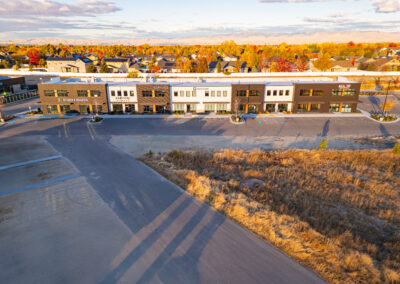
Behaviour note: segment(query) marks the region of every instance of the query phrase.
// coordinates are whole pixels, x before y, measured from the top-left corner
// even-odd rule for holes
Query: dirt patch
[[[400,155],[395,155],[389,150],[326,151],[310,150],[266,151],[254,151],[232,150],[183,152],[177,150],[162,155],[158,154],[144,155],[141,160],[195,196],[265,239],[300,262],[308,266],[332,283],[400,283]],[[248,182],[254,180],[258,183],[251,186]]]

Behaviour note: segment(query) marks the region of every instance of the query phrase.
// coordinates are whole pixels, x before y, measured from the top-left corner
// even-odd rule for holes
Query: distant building
[[[332,72],[353,72],[358,70],[357,67],[353,66],[353,64],[348,60],[338,60],[336,61],[332,61],[332,66],[330,70]]]
[[[104,60],[106,63],[108,67],[109,72],[112,73],[125,73],[129,72],[130,64],[130,59],[128,58],[104,58]]]
[[[221,61],[221,72],[228,72],[232,73],[236,72],[236,61]],[[209,73],[217,73],[218,71],[218,61],[213,61],[209,63]],[[248,72],[247,67],[247,62],[243,61],[241,61],[240,64],[240,68],[239,73],[244,73]]]
[[[46,59],[48,72],[64,72],[71,73],[69,72],[76,73],[87,73],[88,67],[89,65],[93,64],[93,61],[88,58],[84,58],[79,56],[73,56],[69,57],[49,57]]]

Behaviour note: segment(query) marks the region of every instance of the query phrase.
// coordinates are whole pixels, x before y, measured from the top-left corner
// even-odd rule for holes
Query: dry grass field
[[[141,160],[195,196],[268,241],[292,257],[315,271],[331,283],[400,283],[400,155],[394,155],[390,150],[378,151],[297,150],[281,151],[258,151],[224,150],[212,152],[182,152],[175,150],[164,155],[148,153]]]

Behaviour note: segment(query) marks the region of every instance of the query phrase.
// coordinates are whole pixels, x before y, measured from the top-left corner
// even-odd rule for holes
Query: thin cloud
[[[400,0],[374,0],[372,4],[375,8],[376,13],[394,13],[400,11]],[[324,2],[333,1],[331,0],[259,0],[259,2],[264,3],[301,3],[320,2]],[[359,1],[357,0],[341,0],[344,1]]]
[[[59,17],[89,16],[93,16],[115,12],[121,10],[114,2],[105,0],[81,0],[72,4],[63,3],[58,1],[46,0],[0,0],[0,16],[10,18],[25,16]]]

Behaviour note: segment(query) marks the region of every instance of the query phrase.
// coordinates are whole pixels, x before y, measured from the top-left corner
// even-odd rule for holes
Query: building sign
[[[58,102],[88,102],[88,99],[84,98],[58,98]]]
[[[110,97],[110,101],[113,102],[133,102],[135,101],[130,101],[130,97],[123,97],[117,96],[115,97]]]
[[[339,84],[339,89],[348,89],[352,86],[349,84],[341,84],[340,86]]]

